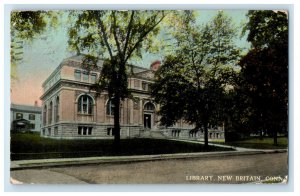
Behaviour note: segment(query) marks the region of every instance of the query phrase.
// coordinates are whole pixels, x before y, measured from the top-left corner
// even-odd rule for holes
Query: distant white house
[[[40,132],[41,126],[41,107],[37,106],[37,102],[36,104],[32,106],[28,105],[11,104],[10,114],[10,118],[11,130],[18,131],[31,131]]]

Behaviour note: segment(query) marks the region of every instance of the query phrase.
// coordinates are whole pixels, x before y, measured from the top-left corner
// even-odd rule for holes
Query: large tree
[[[129,96],[128,85],[127,79],[128,75],[128,61],[135,57],[142,57],[142,50],[146,51],[151,49],[154,38],[159,32],[159,24],[166,16],[165,11],[117,11],[89,10],[87,11],[73,11],[71,17],[75,18],[75,23],[69,31],[69,43],[71,47],[79,53],[88,53],[86,60],[91,64],[95,64],[99,57],[106,59],[103,66],[99,80],[93,87],[97,92],[101,92],[107,90],[110,98],[112,99],[114,106],[114,143],[117,148],[120,144],[120,101]]]
[[[249,20],[244,29],[245,32],[248,32],[248,40],[252,45],[252,49],[244,56],[240,62],[242,69],[241,74],[244,80],[244,93],[247,94],[247,99],[249,100],[252,113],[249,117],[250,121],[256,122],[254,129],[262,130],[274,136],[274,145],[277,145],[277,133],[284,130],[287,131],[288,107],[288,17],[287,12],[279,11],[249,11],[248,14]]]
[[[223,96],[232,88],[231,83],[232,79],[236,74],[234,67],[239,56],[239,49],[235,46],[234,41],[236,34],[236,30],[232,23],[232,20],[221,11],[209,22],[203,26],[199,26],[195,19],[194,12],[190,12],[186,11],[181,18],[184,21],[180,23],[180,28],[175,25],[174,28],[178,28],[173,33],[175,41],[173,53],[164,60],[163,64],[156,74],[156,80],[152,87],[152,94],[156,101],[161,105],[160,110],[162,125],[171,126],[178,120],[182,118],[192,124],[195,124],[196,129],[204,129],[205,147],[208,147],[208,126],[219,126],[223,120]]]

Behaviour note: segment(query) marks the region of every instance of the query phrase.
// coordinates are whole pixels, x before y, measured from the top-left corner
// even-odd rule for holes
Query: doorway
[[[144,128],[147,129],[151,129],[151,114],[144,114]]]

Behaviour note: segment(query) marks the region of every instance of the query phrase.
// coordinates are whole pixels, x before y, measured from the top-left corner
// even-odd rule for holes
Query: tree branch
[[[107,48],[111,59],[113,58],[113,56],[111,48],[108,42],[108,38],[107,36],[105,27],[101,18],[97,20],[98,26],[100,26],[100,28],[103,38],[105,44]]]
[[[112,29],[115,42],[117,46],[118,52],[121,56],[122,61],[124,60],[124,56],[122,50],[121,52],[120,44],[118,40],[118,37],[116,33],[116,27],[117,29],[116,20],[115,11],[112,11],[113,21],[113,26],[112,28],[114,29]]]
[[[132,25],[135,11],[133,10],[131,13],[131,17],[129,22],[127,31],[126,40],[124,48],[123,53],[126,54],[126,52],[128,45],[129,41],[132,28]]]
[[[161,19],[146,31],[141,35],[140,36],[137,42],[135,43],[133,48],[129,51],[127,57],[125,59],[125,63],[128,60],[133,52],[137,47],[143,40],[143,37],[144,39],[147,35],[149,33],[164,19],[166,15],[165,16],[163,12],[163,15]]]

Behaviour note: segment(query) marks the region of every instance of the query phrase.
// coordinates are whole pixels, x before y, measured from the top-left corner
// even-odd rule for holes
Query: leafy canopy
[[[152,88],[152,94],[155,99],[161,106],[160,113],[162,116],[161,123],[168,126],[172,125],[182,117],[190,123],[195,123],[198,128],[205,126],[209,123],[215,125],[220,124],[221,99],[226,90],[230,89],[231,80],[236,73],[233,67],[236,63],[239,56],[239,50],[234,44],[233,39],[236,34],[236,29],[233,25],[231,19],[222,12],[219,12],[210,22],[203,26],[196,25],[194,13],[186,11],[182,18],[183,22],[178,26],[173,26],[179,30],[173,32],[175,40],[173,55],[168,56],[161,67],[156,74],[156,81]]]

